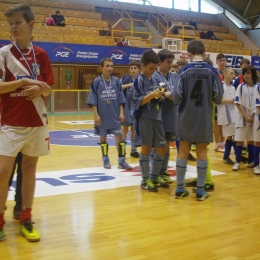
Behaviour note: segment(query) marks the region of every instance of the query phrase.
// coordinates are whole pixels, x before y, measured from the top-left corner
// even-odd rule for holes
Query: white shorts
[[[223,125],[222,124],[222,128],[223,136],[225,137],[234,136],[235,134],[235,124],[231,123],[233,124]]]
[[[254,126],[253,124],[254,132],[254,141],[256,142],[260,142],[260,122],[259,117],[260,115],[256,113],[254,119]]]
[[[16,157],[20,151],[25,155],[33,157],[37,157],[49,154],[50,152],[50,142],[48,129],[47,124],[46,126],[34,127],[24,127],[2,126],[0,129],[0,155],[3,155],[12,157]]]
[[[241,127],[235,128],[235,135],[234,139],[235,141],[244,142],[245,140],[250,141],[254,141],[254,127],[252,126],[244,126],[246,127]]]

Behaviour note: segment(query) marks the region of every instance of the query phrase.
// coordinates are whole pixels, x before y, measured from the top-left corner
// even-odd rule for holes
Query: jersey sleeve
[[[215,73],[213,73],[214,77],[213,75],[213,92],[212,101],[217,104],[221,104],[224,92],[223,84],[220,79],[218,75]]]
[[[133,100],[134,108],[137,110],[139,110],[141,103],[145,95],[143,89],[143,82],[142,77],[137,77],[139,78],[136,78],[133,85],[134,85],[133,92]]]
[[[119,101],[120,105],[123,104],[127,103],[126,102],[123,90],[122,89],[122,84],[120,80],[117,80],[119,88],[118,87],[119,95]]]
[[[89,107],[96,106],[97,106],[98,102],[98,98],[97,87],[98,83],[97,79],[94,79],[91,85],[91,86],[87,102],[87,105],[91,106]]]
[[[257,85],[255,89],[255,106],[259,108],[260,108],[260,83],[258,84]]]
[[[41,63],[45,65],[43,66],[42,70],[42,74],[44,81],[45,82],[49,85],[51,85],[55,84],[53,73],[51,65],[50,60],[46,52],[44,50],[43,56],[44,62]]]
[[[176,87],[173,88],[172,92],[172,96],[174,104],[180,104],[183,99],[184,92],[183,79],[183,72],[182,74],[178,74],[176,81]]]
[[[235,88],[236,90],[239,84],[239,77],[237,76],[234,80],[232,84]]]
[[[4,65],[4,59],[2,55],[4,53],[1,53],[0,58],[0,82],[4,82],[5,80],[5,73],[6,73]]]

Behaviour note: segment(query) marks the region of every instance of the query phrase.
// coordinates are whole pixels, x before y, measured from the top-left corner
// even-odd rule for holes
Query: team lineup
[[[113,76],[113,60],[105,56],[100,62],[101,75],[93,80],[86,104],[92,108],[94,119],[94,131],[100,138],[101,157],[104,169],[111,169],[107,136],[112,133],[115,137],[119,169],[132,170],[132,166],[126,162],[126,138],[130,127],[131,150],[130,156],[138,159],[141,172],[140,188],[150,192],[158,192],[160,188],[169,188],[173,182],[167,170],[170,156],[170,144],[175,142],[178,153],[176,160],[176,189],[174,195],[176,199],[184,199],[190,194],[186,187],[193,187],[196,201],[203,201],[209,197],[209,192],[214,190],[209,158],[207,154],[208,144],[213,142],[213,133],[216,144],[215,150],[223,152],[223,163],[231,165],[234,171],[239,171],[242,162],[247,162],[247,167],[253,169],[254,174],[260,175],[259,159],[260,145],[260,87],[255,69],[246,58],[241,61],[242,74],[236,77],[233,69],[225,67],[225,55],[221,54],[217,56],[218,69],[214,68],[211,60],[205,56],[205,46],[200,40],[191,40],[187,47],[191,62],[179,61],[178,72],[174,74],[174,55],[171,51],[164,49],[156,53],[152,50],[147,50],[142,54],[141,61],[133,60],[129,63],[129,74],[119,79]],[[42,49],[32,44],[31,40],[34,23],[34,15],[29,6],[22,4],[11,7],[4,12],[10,26],[12,43],[0,49],[0,66],[1,76],[0,83],[1,105],[0,162],[0,241],[5,238],[4,227],[5,223],[4,214],[8,190],[12,182],[15,166],[18,165],[17,183],[15,200],[14,217],[19,220],[21,234],[30,242],[40,241],[40,235],[33,225],[32,212],[37,162],[39,156],[50,154],[47,113],[43,99],[50,94],[54,79],[50,62],[47,53]],[[185,183],[185,174],[189,159],[197,160],[197,178]],[[235,162],[230,159],[232,146],[235,152]],[[242,155],[245,145],[248,151],[248,159]],[[197,159],[192,157],[190,153],[191,149],[196,150]]]

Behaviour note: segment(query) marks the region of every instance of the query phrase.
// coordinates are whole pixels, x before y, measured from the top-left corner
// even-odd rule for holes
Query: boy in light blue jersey
[[[173,53],[166,49],[164,49],[158,52],[159,60],[160,60],[158,70],[154,73],[152,77],[156,80],[157,84],[161,83],[165,83],[166,88],[166,92],[162,100],[162,123],[165,134],[166,142],[168,147],[164,159],[161,171],[160,170],[160,175],[168,184],[172,183],[172,181],[167,170],[168,169],[168,165],[170,154],[170,150],[169,148],[170,142],[174,142],[176,138],[176,128],[177,106],[173,102],[171,94],[173,90],[175,84],[175,80],[176,80],[175,76],[171,71],[172,65],[174,58]]]
[[[103,58],[101,61],[101,67],[102,75],[96,78],[92,83],[88,99],[87,104],[92,107],[94,115],[95,130],[95,134],[100,135],[100,142],[103,158],[104,168],[108,169],[112,168],[111,167],[108,154],[108,144],[106,139],[108,134],[114,134],[116,141],[116,145],[118,152],[118,168],[123,169],[133,169],[125,161],[125,144],[122,139],[121,123],[124,122],[124,111],[123,106],[125,103],[125,99],[122,91],[122,87],[120,82],[118,78],[111,76],[113,69],[113,61],[109,58]]]
[[[148,50],[143,53],[141,60],[142,73],[134,82],[134,86],[133,101],[135,109],[135,114],[137,116],[137,129],[139,130],[142,141],[141,152],[139,157],[139,161],[142,177],[141,187],[146,190],[156,192],[158,191],[157,186],[166,187],[170,187],[163,179],[158,176],[161,169],[167,148],[164,131],[162,126],[161,107],[163,92],[160,92],[156,81],[152,76],[157,68],[159,61],[157,54],[153,50]],[[156,153],[153,158],[151,173],[149,176],[149,156],[153,146],[155,145]]]
[[[207,198],[208,194],[204,188],[207,169],[207,144],[213,141],[212,132],[212,100],[217,104],[221,104],[223,93],[223,85],[219,78],[217,70],[203,61],[203,55],[205,52],[205,46],[201,41],[193,40],[188,43],[187,51],[190,55],[192,62],[186,66],[182,68],[178,75],[176,87],[173,90],[172,94],[174,103],[179,103],[177,121],[177,133],[180,139],[180,147],[176,163],[177,185],[175,196],[175,198],[182,198],[188,195],[189,193],[184,186],[184,182],[187,164],[188,155],[190,150],[190,142],[196,142],[197,164],[197,175],[198,173],[196,195],[197,200],[203,200]]]
[[[129,64],[129,66],[130,74],[123,77],[120,81],[121,82],[124,95],[126,102],[124,111],[125,113],[125,120],[122,125],[122,131],[123,141],[126,142],[128,130],[129,126],[130,127],[131,133],[131,151],[130,156],[135,158],[139,158],[139,154],[137,151],[135,144],[134,122],[133,109],[132,95],[133,93],[133,82],[137,77],[139,74],[141,66],[140,62],[136,60],[132,60]]]

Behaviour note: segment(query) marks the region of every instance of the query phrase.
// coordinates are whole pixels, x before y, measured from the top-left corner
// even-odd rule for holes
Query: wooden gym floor
[[[200,260],[260,260],[260,207],[259,198],[260,176],[254,176],[252,169],[247,169],[243,163],[239,172],[233,172],[230,166],[222,164],[222,154],[214,151],[214,145],[211,143],[209,151],[212,169],[226,174],[214,176],[215,191],[210,193],[210,197],[202,202],[197,202],[191,188],[190,196],[180,200],[174,199],[174,194],[176,183],[172,184],[170,189],[162,189],[157,193],[150,193],[140,189],[139,185],[101,189],[50,196],[44,196],[36,197],[34,201],[33,218],[36,223],[35,226],[41,234],[41,241],[36,243],[27,242],[18,232],[18,222],[12,218],[13,200],[8,201],[5,216],[6,222],[5,229],[6,237],[4,241],[0,243],[0,260],[65,260],[76,259],[99,260],[137,260],[148,259],[185,260],[189,259]],[[51,155],[39,159],[37,178],[43,172],[79,169],[102,166],[100,147],[59,146],[51,145]],[[67,125],[57,121],[93,119],[89,114],[79,116],[49,116],[49,131],[92,129],[93,125]],[[114,147],[110,147],[109,153],[112,165],[117,165],[117,155]],[[131,164],[138,164],[138,159],[130,158],[128,149],[127,161]],[[174,161],[176,157],[176,151],[172,149],[170,159]],[[194,162],[188,164],[196,166]]]

